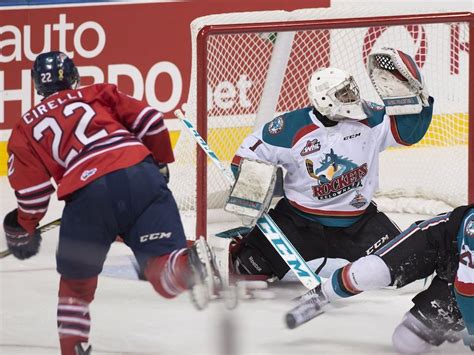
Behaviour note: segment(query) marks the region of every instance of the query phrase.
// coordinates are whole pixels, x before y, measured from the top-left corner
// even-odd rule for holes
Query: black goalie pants
[[[364,215],[354,224],[349,227],[327,227],[296,214],[293,208],[283,197],[274,208],[270,210],[269,214],[306,261],[322,258],[339,258],[354,261],[360,257],[373,253],[394,237],[399,234],[399,229],[386,215],[376,209],[375,205],[371,204]],[[289,271],[289,267],[267,240],[258,228],[254,228],[246,237],[234,258],[238,257],[244,261],[250,260],[248,270],[253,274],[262,274],[270,276],[276,275],[280,279]],[[255,264],[264,259],[265,267],[252,267],[251,263]]]

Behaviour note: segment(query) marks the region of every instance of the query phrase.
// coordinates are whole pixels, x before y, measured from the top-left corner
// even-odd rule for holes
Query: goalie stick
[[[298,300],[301,302],[292,309],[286,313],[285,318],[285,323],[289,329],[293,329],[311,320],[324,313],[322,309],[323,305],[328,303],[327,299],[321,296],[321,287],[316,287],[298,298]]]
[[[319,304],[315,303],[311,299],[303,302],[295,307],[285,315],[285,323],[289,329],[293,329],[311,320],[324,313]]]
[[[59,218],[40,227],[39,226],[39,231],[40,233],[44,233],[59,226],[60,226],[61,220],[61,218]],[[0,259],[9,256],[11,253],[12,252],[8,249],[4,250],[5,251],[0,252]]]
[[[305,261],[296,249],[268,214],[264,213],[257,221],[256,224],[270,243],[305,287],[311,290],[321,283],[320,277],[311,270]],[[224,175],[228,181],[230,186],[234,185],[235,179],[230,170],[223,166],[219,158],[195,129],[190,121],[186,119],[184,115],[180,110],[176,110],[175,113],[203,150],[217,167]]]

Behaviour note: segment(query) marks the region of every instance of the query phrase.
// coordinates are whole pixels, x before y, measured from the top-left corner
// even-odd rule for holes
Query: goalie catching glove
[[[423,77],[415,61],[407,54],[399,50],[385,47],[370,54],[368,60],[367,68],[369,76],[375,89],[383,101],[388,115],[416,114],[421,112],[423,106],[428,106],[428,99],[429,97]]]
[[[252,225],[262,214],[266,212],[270,204],[276,181],[276,175],[277,167],[264,162],[242,159],[236,178],[234,185],[231,190],[225,206],[223,210],[245,217],[246,222],[250,219]]]

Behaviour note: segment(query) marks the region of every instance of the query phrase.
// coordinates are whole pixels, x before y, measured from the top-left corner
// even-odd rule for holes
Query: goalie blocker
[[[237,173],[236,180],[231,190],[224,208],[225,211],[242,216],[245,224],[250,225],[254,225],[257,220],[268,210],[273,194],[276,181],[277,167],[264,162],[245,159],[242,159]]]
[[[429,106],[428,99],[429,95],[426,88],[423,77],[415,61],[407,54],[399,50],[385,47],[370,54],[368,59],[367,66],[368,74],[375,89],[385,105],[386,113],[390,115],[415,114],[420,113],[423,106]]]

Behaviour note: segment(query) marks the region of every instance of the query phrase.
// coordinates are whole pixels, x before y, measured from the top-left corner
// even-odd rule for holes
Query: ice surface
[[[95,354],[157,354],[161,355],[186,354],[220,355],[261,354],[369,354],[392,353],[391,334],[403,315],[411,306],[411,298],[423,288],[423,282],[414,283],[401,290],[386,289],[368,292],[327,308],[326,313],[295,330],[286,329],[283,320],[284,313],[292,307],[291,299],[305,291],[298,283],[276,283],[270,286],[277,296],[274,300],[255,300],[243,301],[235,311],[229,312],[219,303],[212,303],[206,311],[197,311],[191,306],[187,293],[173,300],[166,300],[159,297],[148,283],[129,279],[134,277],[129,258],[131,254],[123,244],[115,243],[110,252],[103,274],[100,278],[95,300],[91,306],[92,326],[90,338]],[[55,252],[59,228],[44,233],[41,253],[28,261],[20,261],[10,256],[0,261],[0,354],[60,354],[56,329],[56,308],[59,277],[55,270]],[[1,204],[0,208],[1,216],[15,207],[14,197],[4,178],[0,178]],[[443,345],[433,353],[469,353],[461,343]],[[59,218],[62,204],[54,200],[44,223]],[[391,215],[403,227],[424,216]],[[236,224],[215,221],[210,229],[216,231]],[[6,249],[2,231],[0,237],[0,250]]]

